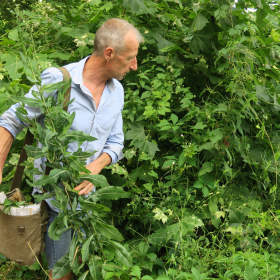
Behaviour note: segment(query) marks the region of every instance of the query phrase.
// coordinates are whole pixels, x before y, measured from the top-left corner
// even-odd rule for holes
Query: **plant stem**
[[[96,231],[95,227],[92,221],[90,221],[92,227],[94,231],[94,234],[100,248],[102,255],[103,262],[106,262],[106,258],[103,250],[103,247],[98,237],[98,235]],[[87,211],[87,215],[90,216],[89,211]]]

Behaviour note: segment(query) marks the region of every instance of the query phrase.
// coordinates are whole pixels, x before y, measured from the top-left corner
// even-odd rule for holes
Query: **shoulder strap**
[[[21,166],[20,164],[27,160],[28,157],[24,148],[22,148],[20,156],[16,170],[13,179],[10,189],[10,191],[15,190],[13,189],[18,188],[20,189],[20,185],[25,167],[26,166]],[[68,103],[70,99],[71,89],[71,85],[70,85],[65,94],[64,99],[64,103],[63,110],[67,112],[68,111],[68,107],[67,103]],[[34,136],[30,131],[28,128],[27,132],[23,146],[28,145],[32,145],[34,137]],[[67,81],[71,78],[69,73],[67,69],[65,67],[61,67],[58,69],[62,72],[64,81],[67,80]],[[46,166],[45,174],[48,175],[50,171],[50,168]]]

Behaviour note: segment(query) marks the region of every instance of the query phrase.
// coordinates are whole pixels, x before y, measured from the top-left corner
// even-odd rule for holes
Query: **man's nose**
[[[137,69],[137,61],[136,56],[131,62],[130,68],[131,70],[136,71]]]

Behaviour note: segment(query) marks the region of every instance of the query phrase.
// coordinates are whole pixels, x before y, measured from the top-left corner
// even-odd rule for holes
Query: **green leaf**
[[[149,244],[146,242],[140,242],[138,246],[139,250],[142,255],[146,255],[146,252],[147,254],[149,248],[150,248]]]
[[[194,18],[194,19],[192,24],[190,28],[192,31],[195,27],[196,29],[197,30],[202,30],[209,21],[208,20],[205,16],[200,13]]]
[[[201,51],[204,52],[209,52],[211,49],[211,44],[209,40],[209,39],[213,37],[215,33],[213,31],[211,28],[211,27],[206,26],[203,30],[199,31],[194,34],[192,39],[190,43],[190,47],[193,52],[197,54]]]
[[[94,256],[91,256],[89,261],[89,265],[90,273],[92,277],[92,279],[97,280],[101,280],[103,279],[99,269],[98,266],[97,262]]]
[[[96,223],[95,227],[97,231],[98,232],[103,236],[109,239],[113,239],[119,241],[125,240],[124,239],[120,232],[114,227],[110,225],[108,225],[102,222],[98,221],[96,221]]]
[[[222,220],[215,215],[218,210],[218,205],[217,207],[218,200],[217,196],[212,196],[211,198],[210,196],[209,203],[209,210],[211,214],[211,220],[213,224],[216,228],[218,227],[221,221]]]
[[[193,186],[195,188],[202,188],[203,187],[203,183],[199,180],[196,182],[195,183]]]
[[[83,262],[85,262],[89,259],[90,253],[90,246],[91,242],[94,237],[94,235],[93,235],[89,237],[84,243],[81,250],[82,258]]]
[[[1,56],[1,60],[4,61],[6,61],[5,65],[5,69],[8,73],[11,79],[16,80],[14,79],[19,79],[22,75],[22,73],[18,73],[19,68],[23,68],[23,64],[18,56],[13,54],[13,55],[8,53]]]
[[[276,69],[270,69],[272,70],[266,69],[265,71],[267,75],[268,75],[277,81],[278,81],[280,80],[279,76],[280,76],[278,72],[277,73]]]
[[[127,267],[131,267],[133,265],[131,256],[124,246],[123,247],[120,243],[113,241],[103,241],[102,243],[106,245],[106,247],[108,247],[110,251],[114,253],[116,259],[123,265]]]
[[[63,209],[63,207],[59,202],[55,200],[51,200],[51,204],[55,207],[60,208],[58,209]]]
[[[80,143],[83,143],[85,141],[93,141],[97,140],[96,138],[89,135],[81,131],[73,130],[74,131],[70,131],[66,134],[61,137],[60,138],[59,140],[63,142],[70,143],[76,141]]]
[[[129,274],[138,278],[142,277],[141,276],[141,270],[139,266],[134,266],[131,268],[131,273]]]
[[[200,271],[194,267],[192,267],[191,271],[195,278],[193,279],[197,280],[201,280],[205,279],[207,275],[206,273],[200,274]]]
[[[79,196],[78,200],[79,200],[81,208],[84,210],[86,210],[98,212],[109,212],[112,211],[108,208],[100,204],[96,204],[96,203],[85,200],[80,196]]]
[[[192,215],[183,219],[183,225],[184,233],[182,234],[187,234],[187,232],[191,232],[195,230],[195,228],[197,228],[203,226],[205,226],[204,225],[201,219],[200,219],[194,215]]]
[[[152,183],[153,183],[153,179],[152,176],[149,175],[149,166],[144,164],[141,165],[141,166],[133,170],[132,171],[130,175],[133,181],[136,181],[137,179],[138,178],[147,182]]]
[[[66,27],[62,27],[61,30],[62,33],[69,36],[73,38],[78,38],[82,36],[87,33],[88,33],[88,29],[86,25],[85,28],[78,28]]]
[[[147,183],[143,185],[151,194],[153,194],[153,190],[152,185],[153,184]]]
[[[31,183],[29,180],[28,183],[29,185],[34,186],[44,186],[47,184],[56,184],[59,179],[60,179],[63,181],[67,181],[67,180],[70,176],[70,171],[65,169],[55,169],[51,170],[49,175],[43,175],[39,180],[34,183]]]
[[[20,114],[24,115],[28,115],[27,110],[21,107],[17,107],[19,108],[16,108],[16,111]]]
[[[271,99],[269,93],[267,92],[267,88],[263,86],[258,85],[257,87],[256,85],[256,95],[259,100],[262,100],[266,102],[271,102]]]
[[[209,194],[209,190],[207,186],[203,185],[202,188],[203,197],[205,197]]]
[[[146,255],[149,259],[149,261],[150,259],[153,263],[157,257],[157,255],[156,254],[152,252],[153,253],[147,253]]]
[[[149,34],[157,41],[157,46],[159,50],[160,50],[173,47],[174,45],[175,44],[167,40],[157,32],[151,32],[150,30]]]
[[[204,149],[206,150],[210,150],[214,148],[214,144],[211,142],[209,142],[202,145],[203,146],[198,147],[198,151],[202,151]]]
[[[93,6],[98,5],[103,2],[101,1],[103,0],[91,0],[89,3],[89,5]]]
[[[154,143],[147,141],[149,140],[143,140],[137,139],[133,141],[133,143],[135,146],[135,147],[139,148],[139,152],[144,155],[147,154],[152,160],[155,154],[157,150],[158,151],[159,151],[158,146]]]
[[[173,166],[171,165],[175,164],[175,161],[172,159],[165,161],[162,167],[163,168]]]
[[[29,145],[25,145],[24,148],[25,149],[28,156],[28,157],[32,157],[32,158],[36,159],[40,158],[45,157],[48,155],[48,152],[43,152],[41,148],[39,148]]]
[[[73,202],[72,203],[72,211],[75,212],[77,207],[77,198],[75,197]]]
[[[63,218],[61,217],[56,217],[49,227],[48,231],[50,238],[54,240],[55,241],[59,240],[60,236],[61,237],[62,232],[61,230],[66,227],[64,227]]]
[[[137,15],[146,14],[154,14],[155,10],[150,8],[145,5],[144,1],[140,0],[123,0],[123,6],[127,8],[130,8],[132,12],[133,13]]]
[[[17,111],[15,113],[16,115],[19,119],[20,120],[25,123],[29,123],[30,120],[28,119],[29,118],[21,114]]]
[[[66,82],[64,81],[62,81],[60,82],[48,84],[42,86],[42,90],[45,92],[50,93],[58,89],[62,88],[63,85],[66,85]],[[71,80],[69,80],[67,84],[70,84],[71,82]]]
[[[22,96],[13,96],[12,98],[15,102],[19,102],[25,104],[23,105],[27,105],[31,107],[37,107],[35,108],[43,106],[43,102],[44,101],[33,98],[29,98]]]
[[[113,2],[107,2],[107,3],[103,5],[103,6],[98,9],[102,10],[106,10],[106,12],[107,12],[113,8],[115,6],[111,3]]]
[[[80,250],[80,244],[77,236],[75,234],[72,239],[69,251],[69,257],[71,270],[77,275],[79,272],[80,268],[79,257],[78,253]]]
[[[224,112],[228,110],[227,105],[223,103],[219,103],[218,106],[215,107],[213,111],[214,112],[223,112],[224,110]]]
[[[80,280],[85,280],[86,279],[88,274],[90,271],[89,270],[85,272],[77,279]]]
[[[35,194],[31,195],[35,198],[36,203],[38,203],[42,201],[43,200],[45,200],[49,198],[53,197],[53,195],[49,193],[44,193],[46,194]]]
[[[100,188],[107,187],[109,185],[106,178],[107,177],[103,177],[105,176],[99,174],[95,175],[90,175],[84,174],[79,177],[79,179],[88,181],[92,183],[95,187]]]
[[[160,276],[155,280],[170,280],[172,279],[168,276],[164,275]]]
[[[150,276],[146,275],[142,277],[141,280],[153,280],[155,279]]]
[[[210,132],[209,137],[210,135],[210,139],[213,144],[217,142],[223,138],[223,134],[219,128],[217,129],[216,129]]]
[[[186,161],[186,157],[183,151],[180,155],[177,163],[178,163],[179,168],[182,168]]]
[[[193,127],[191,128],[196,129],[203,129],[208,125],[205,125],[201,122],[199,122]]]
[[[172,114],[170,118],[172,121],[174,126],[178,121],[178,117],[174,114]]]
[[[263,7],[257,9],[256,12],[256,23],[259,30],[260,35],[264,40],[264,34],[263,36],[264,30],[267,30],[267,24],[266,17],[271,10],[270,9],[269,5],[265,3],[264,5],[263,3]]]
[[[258,278],[260,273],[258,269],[255,268],[255,262],[250,259],[249,259],[247,263],[246,264],[246,268],[244,272],[244,278],[247,280],[255,280],[260,279]]]
[[[72,156],[68,157],[68,159],[70,162],[71,169],[72,167],[73,169],[79,171],[77,172],[81,172],[85,173],[89,171],[88,170],[85,166],[80,163],[79,162],[76,157]]]
[[[61,278],[67,274],[71,271],[70,267],[69,254],[65,254],[55,265],[52,272],[53,274],[53,278],[56,279]]]
[[[77,151],[72,153],[72,157],[73,155],[74,157],[80,159],[78,160],[83,160],[84,158],[84,160],[92,156],[96,151],[90,152],[83,152],[81,148],[80,147]]]
[[[122,198],[128,198],[132,195],[128,192],[126,192],[120,187],[109,186],[98,190],[91,195],[93,197],[97,197],[98,199],[105,200],[116,200]]]
[[[71,56],[71,54],[67,53],[57,52],[53,52],[55,53],[51,53],[51,54],[47,56],[50,58],[58,58],[62,60],[68,60]]]
[[[144,127],[142,122],[136,122],[134,123],[128,123],[128,127],[129,126],[131,130],[127,131],[125,135],[126,137],[126,139],[143,139],[143,141],[146,137],[144,130]]]
[[[274,41],[279,42],[280,42],[280,34],[279,33],[275,31],[275,30],[274,28],[271,32],[271,37],[272,37]]]
[[[200,37],[196,34],[193,38],[190,43],[190,47],[193,52],[197,54],[198,53],[201,51],[206,52],[208,51],[208,47],[210,43],[209,41],[204,39]]]
[[[204,163],[200,170],[198,174],[198,176],[201,176],[205,174],[206,173],[208,173],[212,171],[214,167],[214,163],[210,162],[205,162],[207,163]]]
[[[8,37],[10,39],[14,41],[19,41],[19,38],[18,29],[13,29],[13,30],[9,32]]]

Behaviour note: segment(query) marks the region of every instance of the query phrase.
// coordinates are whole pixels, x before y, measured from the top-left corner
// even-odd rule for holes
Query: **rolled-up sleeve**
[[[0,127],[3,127],[9,131],[13,136],[15,138],[17,134],[19,134],[25,126],[29,125],[18,119],[15,113],[17,108],[21,106],[17,103],[12,105],[9,109],[2,114],[0,118]],[[63,76],[60,70],[57,68],[52,67],[42,72],[41,77],[41,85],[44,85],[59,82],[63,80]],[[28,118],[32,119],[41,117],[40,109],[25,105],[24,107],[28,114]],[[33,91],[39,91],[38,86],[34,85],[24,97],[31,98],[36,98],[32,94]],[[53,96],[57,91],[52,91],[54,92],[48,93],[44,92],[44,97]]]
[[[116,163],[123,158],[123,153],[122,153],[124,138],[123,128],[122,109],[118,116],[111,131],[102,151],[102,153],[108,153],[110,156],[112,160],[111,164],[115,164]]]

